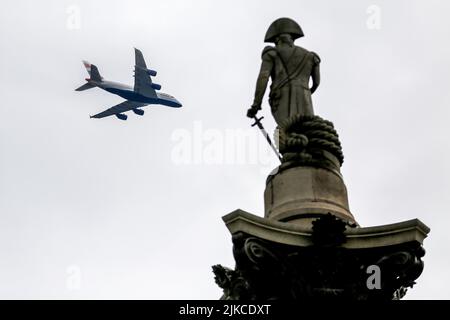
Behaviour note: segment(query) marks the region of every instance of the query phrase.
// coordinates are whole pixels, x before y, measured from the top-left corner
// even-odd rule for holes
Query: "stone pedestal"
[[[280,222],[255,216],[240,209],[222,217],[232,236],[233,244],[233,253],[236,263],[234,270],[219,265],[213,266],[217,284],[225,291],[222,299],[241,300],[265,300],[272,299],[292,300],[314,298],[335,298],[357,300],[384,300],[401,299],[405,294],[408,287],[412,287],[423,270],[423,263],[421,259],[425,253],[422,244],[429,231],[428,227],[416,219],[394,224],[367,228],[351,227],[341,220],[331,215],[323,215],[314,222],[312,229],[290,223]],[[378,276],[378,286],[370,286],[372,276]],[[378,270],[378,275],[374,275],[374,270]]]
[[[351,223],[355,223],[355,220],[349,209],[346,186],[345,185],[342,176],[338,170],[325,168],[305,166],[297,166],[278,171],[267,179],[266,188],[264,194],[265,218],[286,222],[293,223],[307,227],[311,227],[312,221],[324,214],[331,213],[345,221]]]
[[[358,225],[349,209],[347,191],[340,170],[344,158],[338,135],[332,123],[317,116],[305,116],[297,115],[285,120],[279,127],[278,147],[283,156],[281,165],[267,178],[264,199],[265,210],[264,219],[238,209],[223,218],[233,238],[233,252],[236,263],[234,270],[218,265],[213,267],[217,284],[224,290],[223,299],[253,299],[257,300],[276,299],[295,299],[325,297],[371,300],[402,299],[408,287],[412,287],[423,270],[422,258],[425,253],[422,244],[430,229],[417,219],[389,225],[363,228]],[[370,274],[374,270],[379,272],[378,284],[374,287],[368,285]]]

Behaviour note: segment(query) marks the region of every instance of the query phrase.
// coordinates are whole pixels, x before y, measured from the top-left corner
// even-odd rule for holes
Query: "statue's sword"
[[[257,118],[256,115],[252,118],[256,121],[251,125],[252,127],[256,125],[260,130],[263,135],[266,139],[272,149],[273,150],[280,161],[281,162],[282,161],[282,157],[278,151],[273,144],[269,135],[263,126],[261,122],[261,121],[264,117]]]

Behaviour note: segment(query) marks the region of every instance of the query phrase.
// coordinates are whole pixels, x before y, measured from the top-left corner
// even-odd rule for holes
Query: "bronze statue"
[[[265,92],[269,77],[271,77],[272,83],[270,88],[269,101],[272,113],[278,125],[284,120],[296,115],[307,116],[314,116],[311,98],[311,94],[316,90],[320,82],[320,70],[319,72],[320,59],[318,55],[301,47],[294,45],[294,40],[303,36],[303,32],[299,25],[291,19],[287,18],[279,18],[271,24],[265,36],[265,42],[270,42],[275,43],[275,47],[271,46],[265,47],[262,53],[262,63],[256,86],[255,96],[253,104],[247,113],[248,117],[253,118],[261,107],[262,100]],[[309,79],[312,78],[312,88],[309,87]]]

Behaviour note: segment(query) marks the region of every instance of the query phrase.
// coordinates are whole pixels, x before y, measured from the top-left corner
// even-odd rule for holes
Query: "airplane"
[[[82,61],[91,78],[86,78],[87,83],[74,90],[77,91],[82,91],[96,87],[98,87],[109,92],[121,96],[127,100],[106,110],[89,117],[92,118],[102,118],[114,115],[121,120],[127,120],[128,116],[123,112],[131,111],[140,116],[144,115],[144,111],[141,108],[150,104],[158,104],[170,107],[178,108],[183,106],[177,99],[170,95],[162,92],[156,92],[161,89],[161,85],[152,82],[151,76],[156,76],[157,72],[147,68],[142,52],[134,47],[135,51],[134,87],[119,83],[105,80],[101,76],[96,66],[86,61]]]

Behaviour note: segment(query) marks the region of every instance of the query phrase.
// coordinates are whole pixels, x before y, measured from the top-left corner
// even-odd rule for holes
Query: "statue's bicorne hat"
[[[303,32],[301,28],[298,23],[293,20],[289,18],[279,18],[273,22],[269,27],[266,33],[264,40],[266,42],[275,42],[277,36],[281,35],[286,33],[291,35],[294,40],[304,36]]]

